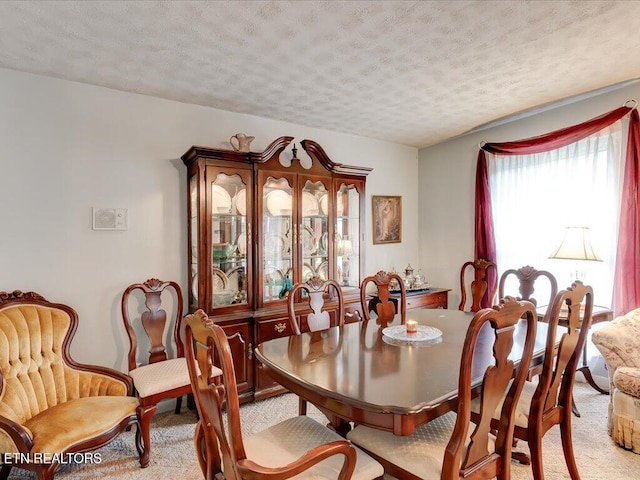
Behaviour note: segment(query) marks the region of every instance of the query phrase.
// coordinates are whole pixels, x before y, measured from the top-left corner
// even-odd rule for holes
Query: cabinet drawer
[[[448,293],[446,291],[442,292],[414,295],[407,295],[407,308],[408,310],[412,309],[429,307],[436,308],[440,307],[443,308],[447,308],[447,297]]]
[[[257,322],[256,340],[257,344],[276,338],[284,337],[293,335],[293,333],[288,318],[280,318],[271,320]]]

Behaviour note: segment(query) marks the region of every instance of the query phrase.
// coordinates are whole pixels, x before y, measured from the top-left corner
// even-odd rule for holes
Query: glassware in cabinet
[[[294,255],[293,246],[296,240],[295,235],[295,225],[293,221],[293,184],[287,177],[279,178],[269,175],[261,186],[262,196],[262,209],[261,213],[262,225],[262,268],[263,276],[262,299],[264,303],[282,299],[293,284],[293,275]]]
[[[336,189],[336,215],[335,238],[337,281],[344,287],[358,288],[361,277],[362,260],[361,256],[362,246],[361,224],[363,184],[358,183],[338,182]]]
[[[306,281],[312,276],[318,276],[325,280],[330,278],[329,257],[331,248],[329,240],[329,191],[324,181],[301,178],[302,187],[301,196],[301,209],[300,236],[299,240],[302,260],[302,274],[301,281]]]
[[[209,184],[210,230],[211,286],[211,308],[218,308],[233,305],[247,305],[249,301],[247,274],[248,270],[250,223],[247,218],[249,196],[247,181],[238,173],[225,172],[216,172]]]

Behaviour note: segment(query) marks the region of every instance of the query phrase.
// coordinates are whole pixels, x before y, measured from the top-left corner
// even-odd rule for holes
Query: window
[[[585,283],[593,286],[595,304],[611,307],[623,171],[622,120],[581,141],[553,151],[529,155],[486,155],[496,242],[497,264],[500,272],[530,264],[539,270],[548,270],[556,276],[559,289],[567,288],[575,277],[576,269],[585,273]],[[590,230],[593,247],[603,261],[595,262],[548,259],[549,255],[559,246],[567,226],[587,226]],[[536,285],[535,298],[548,299],[548,291]]]

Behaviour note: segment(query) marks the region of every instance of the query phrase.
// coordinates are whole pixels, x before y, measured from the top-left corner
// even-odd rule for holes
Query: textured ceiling
[[[434,144],[494,120],[640,76],[640,1],[391,1],[55,1],[0,1],[0,66],[35,73],[159,97],[422,147]]]

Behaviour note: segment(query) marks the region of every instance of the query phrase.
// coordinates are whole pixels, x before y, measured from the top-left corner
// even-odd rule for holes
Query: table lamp
[[[576,265],[575,269],[572,273],[572,280],[579,280],[584,281],[585,274],[584,270],[580,269],[580,261],[603,261],[594,250],[591,244],[589,227],[580,226],[570,226],[566,228],[563,240],[557,249],[550,254],[549,258],[560,259],[574,260]]]

